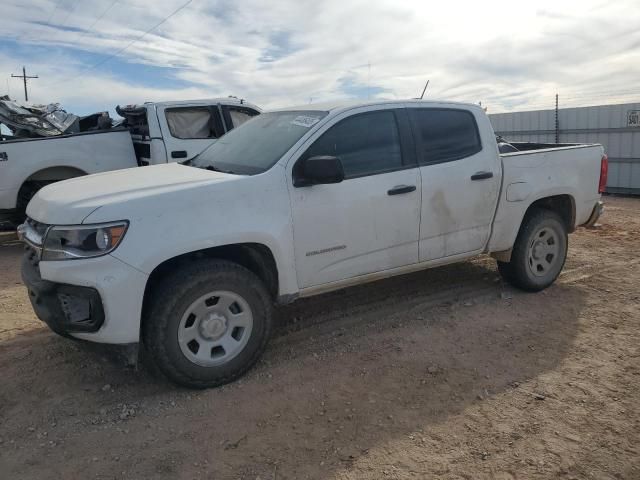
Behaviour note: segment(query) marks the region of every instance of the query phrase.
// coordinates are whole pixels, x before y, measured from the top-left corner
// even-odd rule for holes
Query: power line
[[[113,0],[109,5],[94,21],[85,31],[80,37],[80,39],[84,38],[101,19],[109,12],[112,7],[116,5],[119,1],[120,0]]]
[[[46,22],[48,25],[57,11],[61,4],[62,4],[63,0],[58,0],[55,5],[53,10]]]
[[[78,4],[78,2],[74,2],[74,3],[68,11],[66,15],[62,21],[60,22],[60,26],[63,27],[66,25],[67,20],[75,10],[77,8]]]
[[[106,57],[94,64],[88,67],[77,74],[69,78],[77,78],[83,75],[87,72],[96,68],[102,65],[125,51],[135,43],[139,41],[147,35],[192,3],[194,0],[189,0],[183,4],[166,17],[146,31],[141,35],[134,39],[125,46],[114,53]],[[53,84],[56,85],[66,81],[69,79]]]

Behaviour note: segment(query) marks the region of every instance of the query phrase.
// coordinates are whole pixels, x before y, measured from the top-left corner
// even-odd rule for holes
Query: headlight
[[[71,226],[55,226],[50,228],[47,233],[44,242],[42,256],[42,261],[88,258],[101,256],[112,252],[121,241],[128,227],[128,222],[122,221],[103,224]]]

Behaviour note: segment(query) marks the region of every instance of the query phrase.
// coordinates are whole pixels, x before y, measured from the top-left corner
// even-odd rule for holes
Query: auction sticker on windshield
[[[302,116],[297,116],[293,121],[292,119],[291,124],[309,128],[319,122],[320,118],[316,117],[308,116],[300,115]]]

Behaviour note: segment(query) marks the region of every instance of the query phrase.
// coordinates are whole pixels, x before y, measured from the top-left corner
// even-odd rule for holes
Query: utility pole
[[[367,100],[369,100],[370,96],[370,82],[371,64],[369,60],[367,66],[368,66],[367,83]]]
[[[559,101],[558,94],[556,94],[555,97],[555,144],[559,143]]]
[[[12,73],[11,77],[16,78],[22,78],[24,83],[25,102],[28,102],[27,80],[27,79],[31,79],[38,78],[38,76],[27,76],[25,67],[23,65],[23,74],[21,75],[13,75]]]

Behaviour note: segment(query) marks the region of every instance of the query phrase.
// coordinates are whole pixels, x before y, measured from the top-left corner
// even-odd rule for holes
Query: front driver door
[[[299,288],[305,288],[342,280],[369,273],[386,270],[418,262],[418,238],[420,207],[420,182],[410,138],[401,132],[407,133],[408,120],[405,111],[389,108],[384,110],[351,112],[344,114],[319,132],[299,159],[322,155],[336,156],[342,160],[346,179],[339,184],[317,185],[297,188],[290,186],[294,231],[295,258]]]

